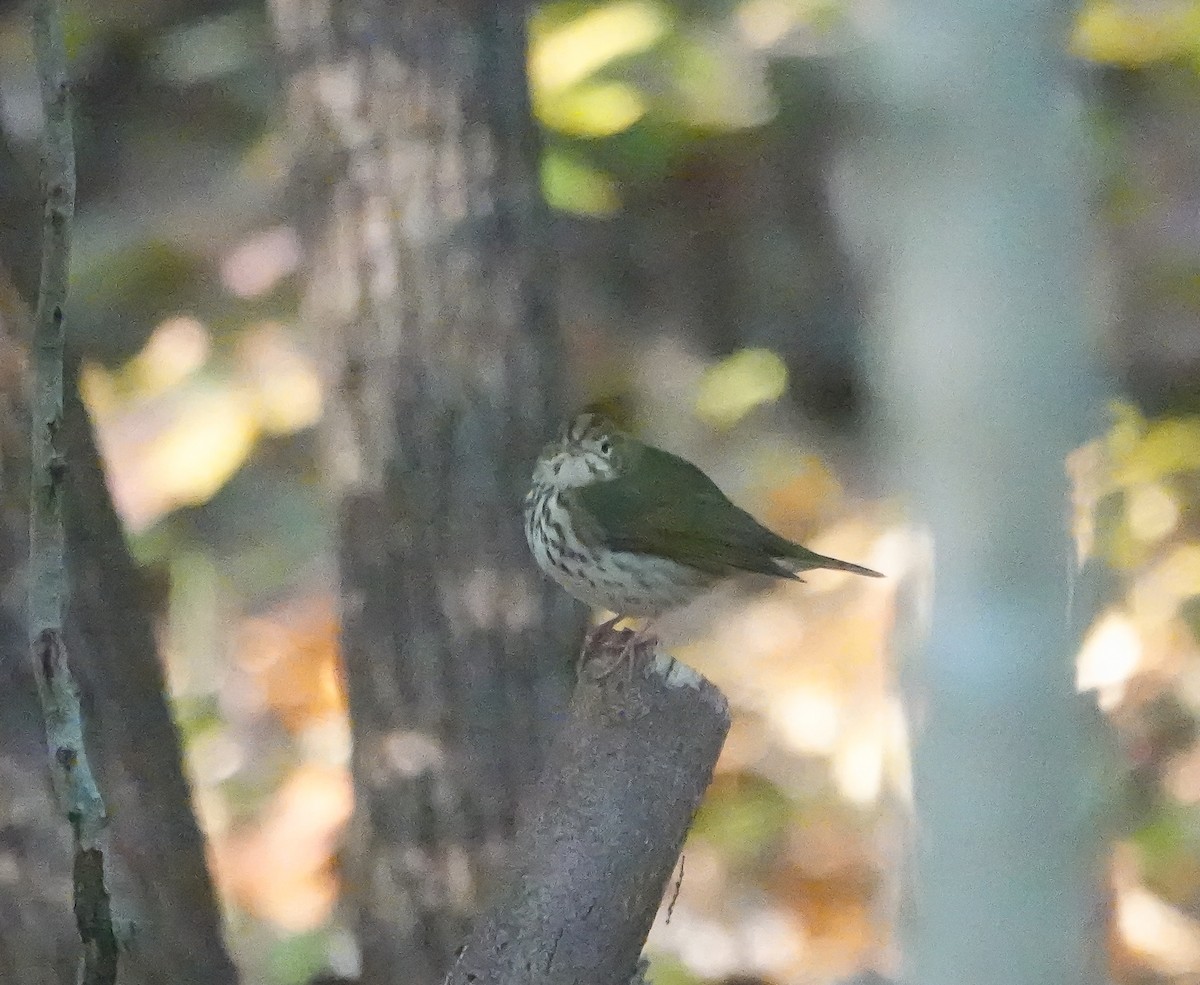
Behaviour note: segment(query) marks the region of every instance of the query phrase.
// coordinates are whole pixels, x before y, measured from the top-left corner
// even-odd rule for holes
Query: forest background
[[[907,841],[908,731],[889,640],[905,603],[896,586],[921,578],[921,539],[871,437],[870,260],[850,233],[855,139],[872,124],[842,66],[889,23],[872,4],[789,0],[545,2],[531,11],[529,81],[543,141],[539,181],[549,206],[562,350],[558,392],[606,403],[642,434],[702,464],[732,496],[786,535],[889,572],[889,583],[863,585],[834,574],[755,593],[736,590],[667,628],[668,645],[725,689],[734,707],[734,727],[686,851],[686,871],[671,918],[651,934],[656,982],[672,985],[751,975],[773,982],[829,981],[892,960]],[[67,35],[75,72],[79,194],[69,326],[110,492],[158,615],[154,627],[233,960],[246,982],[297,984],[326,969],[352,976],[360,966],[342,860],[352,808],[350,729],[337,655],[336,524],[327,493],[323,430],[331,341],[304,313],[305,224],[295,205],[303,183],[287,37],[298,8],[233,2],[131,2],[70,6]],[[1079,665],[1080,685],[1094,691],[1118,738],[1110,803],[1111,951],[1121,981],[1194,981],[1200,973],[1200,688],[1196,662],[1200,615],[1200,6],[1089,3],[1062,33],[1082,92],[1095,182],[1095,340],[1115,383],[1105,428],[1073,456],[1078,530],[1107,566]],[[27,19],[19,4],[0,7],[0,241],[6,326],[22,323],[36,278],[38,98]],[[0,879],[53,900],[63,890],[36,867],[58,849],[38,828],[46,802],[26,797],[30,707],[14,699],[1,709],[0,786]],[[34,910],[11,915],[10,958],[45,930]],[[24,366],[16,345],[0,348],[0,389],[13,401]],[[0,686],[29,690],[25,670],[6,659]],[[6,509],[26,490],[9,467],[0,477]]]

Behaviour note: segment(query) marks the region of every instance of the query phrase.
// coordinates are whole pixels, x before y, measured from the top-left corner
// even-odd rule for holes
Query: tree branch
[[[78,688],[69,667],[63,629],[66,588],[63,506],[66,460],[62,449],[64,320],[63,311],[67,293],[75,186],[75,166],[64,39],[58,0],[40,0],[34,6],[34,34],[45,124],[43,176],[45,199],[41,271],[34,341],[34,378],[31,423],[31,455],[29,641],[44,716],[51,774],[57,798],[72,828],[75,851],[73,870],[74,910],[83,949],[83,985],[111,985],[116,981],[117,950],[104,875],[102,834],[107,822],[103,803],[86,756]]]
[[[552,747],[545,767],[522,816],[512,877],[491,910],[480,919],[447,980],[449,985],[625,985],[635,978],[638,959],[694,813],[709,782],[730,723],[726,699],[711,683],[664,653],[656,651],[651,662],[640,656],[633,675],[620,668],[600,682],[585,674],[576,689],[566,723]]]

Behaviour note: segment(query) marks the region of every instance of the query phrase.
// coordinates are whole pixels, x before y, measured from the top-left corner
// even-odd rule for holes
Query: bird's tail
[[[792,545],[792,550],[785,556],[784,561],[799,571],[818,569],[827,569],[844,571],[873,578],[885,577],[881,573],[869,568],[857,564],[818,554],[798,545]]]

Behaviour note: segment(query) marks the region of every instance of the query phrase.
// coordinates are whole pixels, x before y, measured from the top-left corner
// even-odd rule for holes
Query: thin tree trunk
[[[70,87],[60,5],[54,0],[39,0],[33,9],[35,47],[44,118],[42,185],[45,196],[41,272],[34,328],[30,430],[30,479],[27,635],[46,738],[48,765],[59,811],[72,832],[72,901],[81,945],[80,976],[81,985],[116,985],[119,957],[105,872],[112,864],[108,846],[108,816],[91,764],[85,739],[79,687],[69,657],[64,625],[69,584],[64,513],[69,462],[64,445],[64,369],[65,323],[76,187]]]
[[[219,912],[205,860],[204,843],[191,808],[178,736],[165,699],[165,686],[150,619],[153,603],[128,552],[104,482],[89,422],[69,376],[65,396],[65,449],[68,468],[67,554],[70,562],[72,591],[66,626],[71,658],[80,680],[88,746],[111,817],[111,888],[115,915],[134,923],[130,950],[121,958],[120,985],[168,981],[190,985],[227,985],[237,978],[222,941]],[[10,441],[19,421],[28,420],[24,395],[9,372],[19,349],[0,334],[0,431],[10,439],[0,453],[0,648],[0,838],[16,868],[0,900],[0,981],[62,985],[75,982],[78,942],[70,900],[70,839],[49,794],[36,691],[20,628],[25,578],[25,506],[14,494],[28,475],[27,449]]]
[[[130,555],[106,488],[92,429],[77,392],[77,381],[69,360],[64,386],[64,419],[61,447],[66,463],[66,555],[71,572],[65,634],[80,685],[87,743],[111,819],[110,886],[115,914],[132,934],[120,962],[120,985],[168,981],[185,985],[228,985],[237,979],[221,937],[220,915],[206,865],[204,843],[191,807],[178,734],[171,718],[152,625],[153,602]],[[0,897],[0,981],[36,985],[67,985],[76,981],[79,942],[71,907],[71,840],[47,786],[45,752],[37,693],[21,630],[25,605],[29,470],[29,394],[24,372],[30,318],[27,276],[19,278],[26,295],[20,297],[0,268],[0,692],[0,853],[9,874]],[[32,202],[38,193],[35,186],[5,189],[13,202]],[[2,253],[3,268],[26,269],[24,259]],[[0,249],[32,246],[0,238]]]
[[[905,672],[914,732],[915,865],[904,979],[918,985],[1081,985],[1103,981],[1105,900],[1101,885],[1101,723],[1091,697],[1075,693],[1073,660],[1084,613],[1073,611],[1074,563],[1065,457],[1097,424],[1097,383],[1088,307],[1087,221],[1090,189],[1071,65],[1062,51],[1068,24],[1060,4],[925,3],[901,9],[846,80],[868,127],[843,170],[843,216],[860,250],[881,274],[875,353],[884,422],[879,444],[893,454],[918,516],[932,531],[936,569],[928,638]]]
[[[113,846],[126,876],[113,901],[117,912],[134,921],[132,946],[122,960],[121,985],[169,981],[178,985],[232,985],[239,977],[224,945],[220,907],[207,865],[205,842],[193,811],[179,734],[166,699],[167,686],[152,623],[153,596],[130,554],[108,493],[94,435],[73,374],[69,375],[66,405],[66,443],[72,467],[71,504],[67,530],[74,594],[68,620],[68,637],[89,702],[89,738],[112,815]]]
[[[537,448],[552,432],[559,345],[549,300],[552,278],[524,74],[526,13],[520,3],[388,3],[360,0],[333,5],[275,0],[276,21],[291,76],[291,117],[304,153],[297,179],[309,278],[305,318],[328,343],[329,461],[336,485],[342,583],[343,649],[353,733],[357,807],[348,872],[362,951],[363,981],[438,981],[510,851],[519,795],[537,769],[565,706],[575,607],[549,589],[530,563],[520,526],[520,501]]]

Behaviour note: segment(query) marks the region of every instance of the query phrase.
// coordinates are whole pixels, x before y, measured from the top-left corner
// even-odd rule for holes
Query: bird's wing
[[[647,446],[622,476],[571,490],[578,505],[585,511],[594,536],[611,549],[656,555],[719,576],[740,570],[782,577],[795,577],[791,569],[775,559],[787,555],[793,545],[760,526],[751,516],[733,504],[702,471],[681,457]]]

